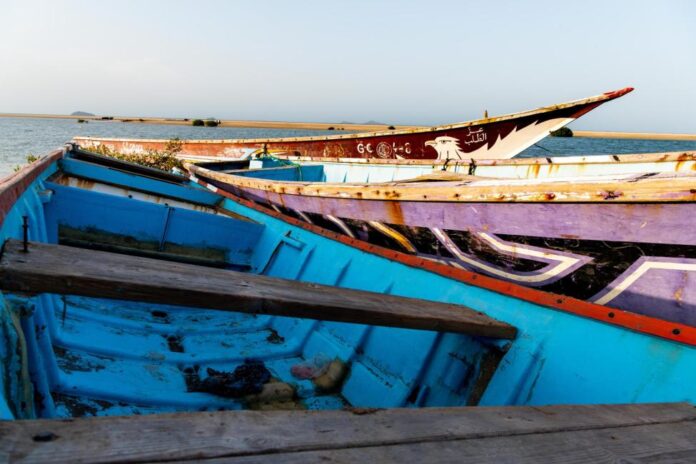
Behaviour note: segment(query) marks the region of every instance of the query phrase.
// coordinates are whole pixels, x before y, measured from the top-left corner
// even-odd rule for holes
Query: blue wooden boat
[[[228,194],[217,193],[177,176],[67,148],[49,155],[3,180],[0,186],[0,211],[3,252],[0,262],[2,382],[0,416],[5,419],[124,415],[224,409],[335,409],[347,407],[411,407],[477,405],[524,405],[695,401],[696,331],[693,327],[544,292],[371,245],[289,218]]]
[[[509,169],[525,165],[479,166],[475,172],[486,171],[493,176],[471,175],[473,165],[459,165],[459,171],[426,171],[427,165],[291,161],[270,157],[248,160],[248,169],[235,169],[242,162],[183,164],[194,178],[282,213],[370,243],[508,281],[636,313],[696,326],[696,235],[691,233],[690,218],[696,210],[696,177],[693,173],[693,154],[667,154],[583,164],[555,162],[526,164],[539,169]],[[573,171],[587,174],[568,177]],[[566,176],[555,177],[563,169]]]

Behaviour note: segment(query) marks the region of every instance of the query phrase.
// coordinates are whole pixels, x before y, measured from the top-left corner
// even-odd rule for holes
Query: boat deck
[[[95,462],[190,461],[254,463],[273,461],[289,463],[324,462],[455,462],[459,463],[542,462],[696,462],[696,408],[686,403],[657,404],[520,407],[435,408],[378,410],[354,409],[339,411],[231,411],[184,413],[144,416],[1,422],[0,427],[0,454],[13,462]]]

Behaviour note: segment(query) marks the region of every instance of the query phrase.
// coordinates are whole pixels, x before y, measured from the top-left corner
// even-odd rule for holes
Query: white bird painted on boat
[[[465,154],[459,146],[459,139],[449,136],[441,136],[425,142],[425,146],[432,146],[438,153],[437,160],[458,159],[465,159]]]

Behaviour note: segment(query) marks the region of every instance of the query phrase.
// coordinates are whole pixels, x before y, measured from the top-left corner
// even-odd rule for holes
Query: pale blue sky
[[[0,0],[0,112],[68,113],[79,109],[101,114],[304,121],[363,121],[373,119],[389,123],[435,124],[478,118],[486,108],[491,115],[524,110],[628,86],[637,87],[634,93],[598,109],[574,124],[574,128],[696,133],[696,1],[643,2],[639,1],[425,1],[421,2],[319,1],[19,1]]]

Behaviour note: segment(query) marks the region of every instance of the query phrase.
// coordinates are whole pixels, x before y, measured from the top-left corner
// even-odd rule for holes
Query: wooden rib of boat
[[[606,428],[631,428],[639,421],[652,437],[668,422],[674,434],[669,444],[678,446],[680,425],[692,419],[685,405],[568,407],[482,410],[455,408],[466,405],[612,404],[695,400],[696,328],[691,325],[591,303],[519,285],[373,245],[292,218],[183,177],[72,150],[61,149],[0,181],[0,236],[4,244],[0,264],[0,334],[3,368],[0,373],[0,455],[27,461],[96,460],[160,460],[226,457],[249,458],[254,448],[262,460],[270,453],[334,448],[336,458],[352,451],[336,449],[335,440],[365,451],[366,459],[389,459],[389,451],[372,447],[427,444],[423,460],[442,459],[440,430],[452,432],[451,423],[466,424],[450,438],[467,439],[474,425],[485,422],[503,436],[516,430],[530,437],[556,430],[565,419],[586,433],[605,434]],[[173,438],[177,447],[162,441],[174,430],[202,430],[213,423],[217,433],[184,433],[188,438],[198,437],[205,452],[190,449],[194,442]],[[264,432],[282,442],[262,440]],[[376,413],[372,408],[403,408]]]
[[[210,157],[239,157],[247,154],[249,150],[261,150],[273,152],[284,152],[301,156],[339,158],[416,159],[458,160],[511,158],[545,137],[602,104],[631,92],[633,88],[629,87],[595,96],[523,112],[454,124],[414,130],[400,130],[326,136],[259,139],[213,140],[181,140],[181,153],[185,155],[202,155]],[[164,140],[128,139],[113,139],[90,137],[75,137],[75,142],[86,148],[101,146],[122,153],[143,153],[149,150],[162,151],[170,141]]]
[[[523,285],[609,306],[696,326],[696,239],[690,219],[696,212],[696,175],[692,172],[645,172],[605,176],[511,179],[485,178],[452,172],[434,171],[416,178],[387,182],[344,182],[359,178],[363,180],[406,177],[407,166],[371,171],[371,164],[363,165],[359,174],[351,171],[352,164],[307,164],[222,172],[190,164],[185,164],[194,177],[220,190],[249,199],[290,216],[374,244]]]

